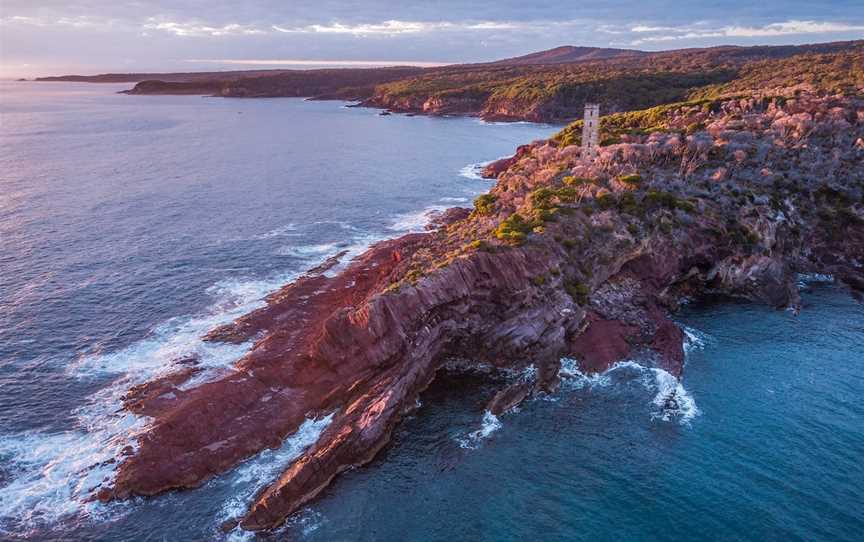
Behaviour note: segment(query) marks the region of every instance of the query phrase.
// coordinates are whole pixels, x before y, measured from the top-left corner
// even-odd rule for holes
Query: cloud
[[[113,26],[116,22],[115,20],[94,16],[68,16],[49,18],[51,17],[11,16],[6,17],[0,17],[0,25],[8,26],[15,25],[21,25],[41,27],[64,27],[83,28],[106,27]]]
[[[428,33],[439,31],[488,31],[511,30],[525,30],[545,28],[575,23],[575,21],[529,21],[525,22],[511,21],[421,21],[387,20],[379,23],[346,24],[342,23],[315,24],[299,27],[290,27],[282,25],[273,25],[272,28],[278,32],[289,33],[349,34],[359,36],[377,35],[386,36],[396,36],[406,34]]]
[[[728,27],[724,29],[724,35],[734,37],[738,36],[743,37],[760,37],[803,34],[807,34],[830,33],[864,31],[864,25],[852,25],[844,23],[832,22],[800,21],[793,20],[785,22],[771,24],[761,27],[746,27],[738,26]]]
[[[252,25],[233,23],[227,24],[220,26],[212,26],[204,23],[194,22],[161,21],[151,18],[141,27],[145,30],[151,30],[162,31],[185,37],[194,37],[211,36],[215,37],[224,36],[234,36],[239,35],[244,36],[265,34],[265,31]]]
[[[827,34],[864,31],[864,25],[859,25],[842,22],[821,22],[809,20],[789,20],[789,21],[773,23],[760,26],[725,26],[712,28],[705,24],[701,24],[678,27],[668,27],[641,25],[632,26],[629,30],[634,33],[641,34],[658,34],[641,37],[631,42],[631,46],[652,42],[663,42],[692,39],[725,38],[746,38],[787,36],[813,34]]]

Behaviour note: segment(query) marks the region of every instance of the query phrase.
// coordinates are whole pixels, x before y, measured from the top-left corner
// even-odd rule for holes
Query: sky
[[[470,1],[324,0],[0,0],[0,78],[119,72],[186,71],[412,64],[427,65],[495,60],[564,45],[591,46],[661,50],[720,45],[799,44],[864,38],[864,0],[724,0],[720,1],[614,0],[474,0]]]

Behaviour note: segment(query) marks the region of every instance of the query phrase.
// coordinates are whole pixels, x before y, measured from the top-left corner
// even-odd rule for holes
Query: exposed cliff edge
[[[536,368],[500,392],[487,407],[493,414],[508,410],[533,393],[556,391],[561,356],[576,358],[584,372],[599,372],[634,354],[677,376],[683,371],[682,332],[669,318],[683,299],[709,293],[740,297],[782,308],[799,306],[796,273],[830,273],[857,289],[864,288],[864,98],[800,95],[794,98],[753,97],[679,104],[642,116],[612,115],[603,121],[619,142],[605,145],[596,160],[581,158],[576,125],[546,141],[523,147],[517,156],[496,170],[496,187],[476,200],[474,210],[449,212],[437,230],[379,243],[341,269],[332,261],[271,295],[266,306],[208,334],[209,341],[255,342],[229,375],[186,389],[183,384],[195,371],[180,365],[176,373],[130,391],[127,409],[152,418],[135,451],[121,462],[114,481],[97,495],[105,501],[195,487],[264,449],[277,447],[307,419],[333,416],[318,441],[256,496],[238,525],[247,530],[272,529],[312,499],[342,471],[367,462],[388,442],[391,431],[445,362],[459,360],[518,370]]]

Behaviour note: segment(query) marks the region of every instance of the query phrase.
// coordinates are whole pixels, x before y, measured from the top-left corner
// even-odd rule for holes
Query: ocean
[[[264,296],[337,251],[357,254],[376,240],[422,230],[432,212],[469,202],[491,185],[476,175],[480,163],[512,153],[517,145],[553,134],[555,126],[485,123],[475,119],[390,116],[332,101],[118,95],[127,85],[4,82],[0,84],[0,540],[191,540],[256,539],[241,533],[221,534],[219,524],[243,510],[253,495],[317,438],[327,421],[308,422],[279,449],[267,451],[195,490],[107,505],[89,502],[93,489],[111,478],[117,456],[146,421],[118,411],[120,395],[131,385],[161,373],[175,358],[197,354],[210,376],[231,365],[247,346],[203,344],[200,335],[257,307]],[[583,376],[575,362],[564,360],[562,391],[533,399],[499,418],[484,415],[483,407],[501,383],[499,374],[444,371],[375,462],[345,474],[277,532],[256,536],[263,540],[857,540],[864,527],[864,369],[864,308],[828,277],[801,277],[804,308],[799,316],[755,305],[716,300],[693,302],[675,317],[688,333],[687,362],[682,382],[628,359],[601,376]],[[664,399],[675,389],[678,408],[670,412]]]

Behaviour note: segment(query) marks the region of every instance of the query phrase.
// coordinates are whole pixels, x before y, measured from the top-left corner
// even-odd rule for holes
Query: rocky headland
[[[298,97],[360,101],[361,105],[409,114],[475,116],[491,121],[520,121],[564,123],[580,119],[586,101],[597,102],[605,113],[633,111],[701,97],[721,97],[736,89],[749,91],[796,85],[810,91],[845,92],[856,85],[864,65],[864,40],[794,46],[717,47],[656,52],[567,46],[487,63],[452,65],[428,68],[406,67],[146,74],[112,74],[43,78],[38,80],[111,82],[126,81],[138,83],[123,93],[136,95],[195,94],[235,98]]]
[[[452,209],[440,217],[431,231],[382,242],[348,263],[333,259],[268,297],[266,306],[209,333],[206,340],[254,344],[229,374],[196,386],[183,386],[196,372],[193,359],[178,363],[176,372],[130,390],[124,407],[151,421],[120,465],[112,483],[97,494],[104,501],[195,487],[267,448],[276,448],[308,419],[331,418],[317,442],[255,496],[245,515],[225,525],[254,531],[274,528],[321,492],[339,473],[370,461],[389,439],[393,429],[444,364],[484,364],[519,374],[488,403],[488,412],[500,415],[536,393],[556,393],[561,357],[575,358],[584,373],[598,373],[630,355],[680,377],[684,366],[683,333],[670,317],[684,300],[705,295],[731,296],[798,311],[800,302],[796,282],[799,273],[830,274],[849,285],[852,292],[864,292],[864,98],[859,94],[815,94],[791,86],[784,94],[754,94],[676,103],[649,110],[605,116],[601,124],[606,140],[595,159],[581,156],[578,122],[550,138],[521,147],[515,156],[487,168],[497,184],[470,209]]]

